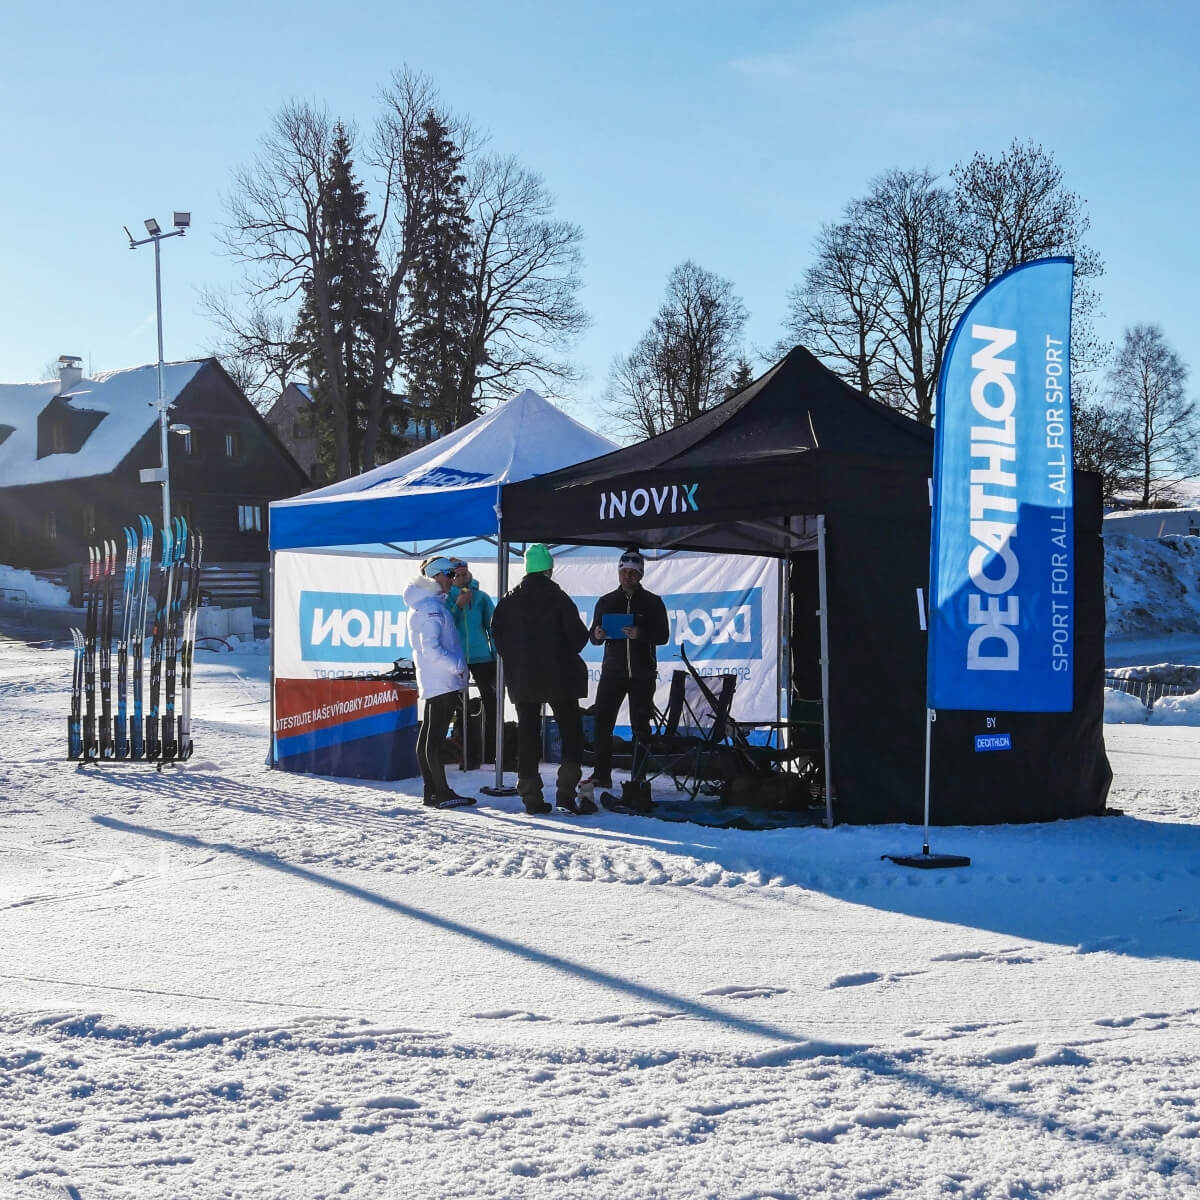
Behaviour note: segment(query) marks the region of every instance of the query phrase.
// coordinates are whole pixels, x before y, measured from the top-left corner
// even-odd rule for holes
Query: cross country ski
[[[192,675],[203,542],[201,535],[178,516],[162,531],[157,588],[152,589],[155,530],[150,517],[139,516],[136,524],[123,528],[124,554],[119,583],[120,545],[109,538],[89,547],[83,629],[72,629],[73,654],[67,753],[71,760],[107,762],[125,760],[168,761],[190,757],[193,748],[191,719]],[[148,705],[146,701],[146,637],[150,637]],[[121,612],[120,625],[115,624],[118,604]]]

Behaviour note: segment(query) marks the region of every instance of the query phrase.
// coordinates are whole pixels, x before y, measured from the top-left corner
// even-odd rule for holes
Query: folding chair
[[[692,800],[702,791],[720,791],[733,766],[727,741],[727,725],[737,677],[731,674],[720,675],[703,682],[691,669],[673,672],[667,708],[660,713],[648,743],[634,739],[632,771],[634,779],[651,779],[661,775],[670,775],[678,791],[686,791]]]
[[[786,721],[741,721],[727,714],[723,723],[724,735],[736,761],[736,768],[726,782],[732,785],[734,777],[747,777],[760,782],[785,773],[796,778],[797,783],[781,790],[780,795],[802,794],[807,801],[815,802],[819,798],[823,784],[823,706],[820,700],[793,699],[790,719]],[[712,693],[706,678],[700,676],[682,650],[683,660],[696,686],[709,693],[710,703],[716,704],[719,698]],[[762,742],[751,742],[751,732],[755,730],[766,731]]]

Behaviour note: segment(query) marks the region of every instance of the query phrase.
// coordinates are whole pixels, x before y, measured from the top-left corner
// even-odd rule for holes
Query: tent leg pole
[[[822,703],[826,824],[827,828],[833,828],[831,743],[830,732],[830,676],[826,537],[825,518],[823,514],[817,517],[818,577],[819,583],[819,618],[821,661]]]
[[[495,788],[503,788],[503,735],[505,711],[505,697],[503,677],[503,663],[497,654],[496,696],[495,761]],[[508,591],[508,544],[502,538],[498,538],[497,563],[497,582],[498,600]]]
[[[790,723],[792,690],[791,683],[791,644],[792,622],[791,597],[791,558],[786,556],[778,560],[778,610],[779,650],[777,658],[777,725],[781,732],[780,747],[786,749],[790,747],[791,739]]]
[[[931,777],[931,752],[932,730],[933,724],[936,719],[936,712],[932,709],[927,709],[925,752],[923,842],[922,854],[928,856],[930,852],[929,841]]]
[[[276,766],[276,727],[275,718],[276,714],[275,681],[276,676],[275,663],[276,648],[278,640],[275,629],[274,620],[275,609],[274,600],[274,590],[277,576],[275,566],[276,555],[273,550],[270,555],[270,564],[268,594],[268,612],[269,622],[268,627],[271,632],[271,646],[269,660],[270,739],[270,750],[268,764],[273,770]]]
[[[508,796],[517,794],[515,788],[506,787],[503,778],[504,769],[503,754],[505,711],[504,671],[502,658],[497,654],[496,661],[496,714],[494,786],[480,788],[483,794],[495,796]],[[497,539],[497,601],[508,591],[509,544],[501,537]]]

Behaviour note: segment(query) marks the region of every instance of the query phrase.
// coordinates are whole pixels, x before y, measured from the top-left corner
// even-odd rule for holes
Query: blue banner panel
[[[1073,704],[1074,596],[1073,492],[1069,376],[1070,318],[1074,260],[1050,257],[1012,269],[981,292],[960,320],[951,339],[939,379],[935,450],[927,702],[930,708],[1024,712],[1068,712]]]
[[[737,590],[676,592],[661,594],[668,617],[670,638],[666,646],[659,649],[660,660],[678,656],[677,647],[684,646],[692,662],[716,661],[720,662],[762,660],[763,654],[762,587],[753,586]],[[585,625],[589,625],[599,596],[582,595],[572,597]],[[598,663],[603,659],[604,646],[589,642],[580,654],[587,663]]]

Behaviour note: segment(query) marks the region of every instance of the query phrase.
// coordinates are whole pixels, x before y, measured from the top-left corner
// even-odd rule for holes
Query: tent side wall
[[[933,820],[938,823],[974,824],[1039,821],[1102,814],[1112,777],[1103,741],[1104,629],[1102,510],[1098,478],[1090,473],[1075,472],[1075,669],[1073,710],[1067,714],[939,712],[934,734]],[[1012,751],[976,753],[974,735],[987,732],[1011,733]],[[993,716],[997,724],[989,731],[984,721]]]
[[[852,516],[830,523],[829,554],[831,663],[831,722],[835,820],[855,823],[922,822],[926,633],[919,628],[916,590],[927,587],[930,528],[928,519],[880,523]],[[1076,611],[1074,711],[1061,714],[939,711],[934,727],[931,819],[936,825],[1042,821],[1101,813],[1112,777],[1103,744],[1103,556],[1099,489],[1094,475],[1075,474]],[[983,754],[975,750],[976,733],[1010,733],[1013,749]],[[801,555],[799,576],[817,568]]]
[[[925,634],[920,628],[917,589],[927,588],[929,520],[883,521],[861,517],[844,517],[830,521],[827,545],[829,585],[830,713],[835,821],[866,822],[920,821],[923,801]]]

